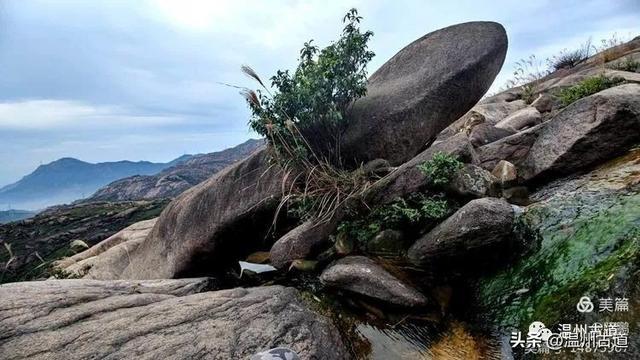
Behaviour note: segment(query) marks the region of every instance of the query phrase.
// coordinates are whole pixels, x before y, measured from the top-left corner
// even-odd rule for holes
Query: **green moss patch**
[[[608,291],[613,284],[626,274],[630,274],[637,265],[640,253],[640,194],[634,193],[615,194],[609,193],[582,193],[561,198],[539,206],[534,206],[524,216],[529,225],[538,230],[542,240],[537,247],[510,268],[480,281],[478,297],[483,306],[501,326],[522,326],[535,320],[553,324],[574,319],[578,315],[574,306],[582,295],[594,296]]]

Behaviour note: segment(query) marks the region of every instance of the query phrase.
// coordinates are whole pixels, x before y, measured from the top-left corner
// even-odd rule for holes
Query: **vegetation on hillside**
[[[597,75],[599,76],[590,77],[583,80],[577,84],[567,88],[562,89],[556,94],[564,106],[566,106],[582,98],[596,93],[611,87],[621,84],[624,80],[620,78],[610,78],[603,75]]]
[[[575,49],[569,50],[565,48],[556,54],[548,57],[544,62],[533,54],[526,58],[516,61],[512,77],[505,82],[501,89],[504,90],[522,86],[521,98],[528,104],[532,103],[537,93],[539,84],[545,77],[558,70],[573,68],[581,64],[594,54],[598,53],[602,53],[602,61],[607,62],[615,59],[618,55],[610,53],[613,48],[626,42],[627,41],[614,33],[609,37],[601,40],[597,43],[593,43],[590,38]],[[637,69],[637,64],[630,62],[624,63],[619,70],[630,71]]]

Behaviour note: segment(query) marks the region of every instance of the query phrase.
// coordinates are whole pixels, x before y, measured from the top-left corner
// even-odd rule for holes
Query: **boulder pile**
[[[522,86],[481,100],[502,66],[507,48],[506,33],[500,24],[489,22],[470,22],[435,31],[409,44],[371,76],[367,96],[354,103],[343,144],[344,157],[354,166],[365,163],[362,168],[375,168],[379,175],[359,198],[346,201],[329,220],[305,219],[282,225],[273,239],[274,218],[294,175],[269,162],[269,148],[264,148],[176,198],[156,220],[136,225],[60,265],[61,269],[89,279],[113,279],[103,283],[89,281],[12,285],[0,287],[0,308],[10,316],[2,316],[0,350],[16,352],[16,358],[76,355],[101,356],[113,351],[150,354],[179,349],[192,358],[214,353],[234,358],[281,345],[297,351],[301,358],[349,358],[335,329],[323,317],[307,309],[293,288],[270,286],[199,293],[201,280],[169,280],[122,282],[118,279],[171,279],[199,275],[215,276],[215,272],[255,251],[270,249],[269,263],[286,274],[312,270],[323,287],[376,303],[413,310],[436,305],[429,283],[421,283],[408,268],[444,274],[458,274],[485,262],[498,267],[516,246],[518,217],[527,210],[529,190],[562,176],[588,170],[640,144],[640,84],[634,83],[635,74],[621,74],[627,82],[584,98],[566,106],[557,98],[555,90],[572,85],[597,71],[600,65],[590,61],[561,79],[553,75],[538,84],[534,102],[525,101]],[[57,309],[64,323],[50,325],[46,322],[54,296],[61,298],[73,309]],[[362,224],[374,214],[385,220],[360,228],[361,237],[344,230],[347,224]],[[440,162],[450,165],[447,182],[442,184],[439,173],[424,169]],[[384,211],[400,210],[405,225],[391,228],[395,218]],[[82,303],[91,301],[105,310],[93,315]],[[622,56],[640,52],[640,40],[626,50]],[[54,340],[46,330],[53,325],[63,330]],[[89,344],[65,345],[81,334]],[[21,346],[26,343],[48,344],[47,349]],[[394,263],[379,259],[392,252]],[[24,309],[36,307],[37,311],[29,314]],[[35,291],[46,296],[33,298]]]

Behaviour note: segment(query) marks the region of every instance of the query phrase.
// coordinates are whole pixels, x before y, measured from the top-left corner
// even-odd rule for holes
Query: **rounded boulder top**
[[[342,144],[344,159],[356,164],[377,158],[387,159],[394,165],[401,164],[414,156],[433,140],[440,131],[464,114],[477,103],[489,88],[503,65],[508,45],[505,29],[500,24],[493,22],[468,22],[447,27],[428,34],[409,44],[378,69],[369,79],[366,96],[356,101],[351,109],[350,122],[345,131]]]

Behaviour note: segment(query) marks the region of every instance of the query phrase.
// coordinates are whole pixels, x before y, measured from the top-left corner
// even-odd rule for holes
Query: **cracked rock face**
[[[292,349],[303,359],[344,359],[349,357],[335,327],[325,318],[308,310],[300,300],[296,289],[277,286],[204,292],[210,282],[205,278],[195,279],[128,281],[64,280],[6,284],[0,286],[0,359],[45,359],[130,358],[161,359],[245,359],[256,353],[280,346]]]

